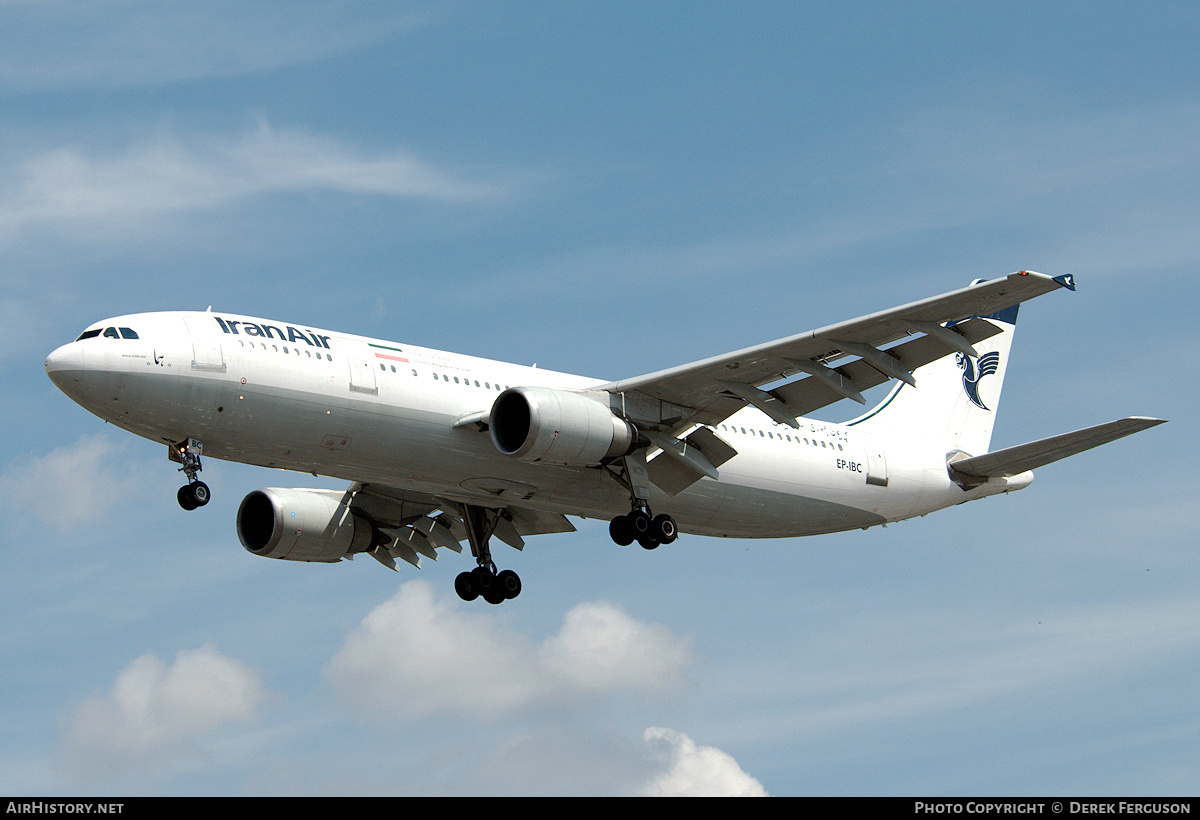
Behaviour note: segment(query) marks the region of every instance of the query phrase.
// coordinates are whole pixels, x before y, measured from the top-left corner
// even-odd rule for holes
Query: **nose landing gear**
[[[202,469],[201,456],[203,446],[200,440],[190,438],[177,444],[169,444],[168,458],[183,465],[178,469],[184,473],[189,482],[177,491],[177,500],[182,508],[189,511],[207,505],[212,496],[208,485],[198,479],[197,474]]]
[[[182,508],[189,511],[206,505],[211,497],[210,489],[204,482],[196,481],[178,488],[177,499]]]

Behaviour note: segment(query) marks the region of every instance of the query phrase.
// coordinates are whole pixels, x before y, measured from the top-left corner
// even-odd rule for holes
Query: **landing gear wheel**
[[[636,538],[639,540],[651,532],[652,520],[648,512],[642,509],[635,509],[628,514],[627,518]]]
[[[497,582],[497,576],[488,568],[480,566],[470,572],[472,584],[479,592],[480,597],[493,605],[501,603],[506,599],[504,591]]]
[[[189,511],[207,505],[211,498],[211,492],[205,483],[197,481],[180,488],[177,493],[177,500],[182,508]]]
[[[455,578],[455,589],[460,598],[465,601],[472,601],[479,597],[479,592],[474,585],[472,577],[472,572],[462,572]]]
[[[197,506],[200,507],[207,505],[211,498],[211,493],[209,487],[204,482],[198,481],[189,485],[192,498],[195,500]]]
[[[615,543],[620,546],[628,546],[634,542],[636,536],[628,516],[621,515],[614,518],[610,521],[609,528],[609,532],[610,536]]]
[[[185,510],[190,511],[195,509],[199,506],[198,502],[194,496],[191,489],[192,485],[183,485],[177,492],[177,500],[180,506]]]
[[[645,535],[638,538],[637,540],[640,546],[647,550],[652,550],[657,548],[661,544],[658,540],[649,535]]]
[[[489,590],[495,585],[496,577],[488,568],[480,566],[470,572],[471,582],[480,595],[486,596]]]
[[[651,527],[650,533],[660,544],[669,544],[675,541],[678,536],[678,530],[675,521],[670,515],[664,514],[660,514],[653,519]]]
[[[495,588],[502,592],[505,599],[511,599],[515,598],[520,594],[522,586],[518,575],[513,570],[502,570],[496,577],[496,581]]]

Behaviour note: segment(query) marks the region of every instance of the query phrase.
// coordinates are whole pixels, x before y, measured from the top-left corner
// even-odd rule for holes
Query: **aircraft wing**
[[[1165,422],[1160,419],[1144,417],[1130,417],[977,456],[951,461],[951,469],[972,484],[971,479],[985,480],[989,477],[1009,477],[1048,464]]]
[[[476,502],[466,503],[400,488],[370,483],[355,483],[349,489],[352,494],[351,509],[366,516],[395,540],[372,550],[370,554],[386,566],[396,570],[394,558],[400,558],[420,568],[420,555],[437,560],[436,549],[441,548],[461,552],[461,541],[468,540],[468,526],[481,526],[514,549],[523,549],[525,536],[551,533],[572,532],[576,529],[564,515],[531,509],[519,504],[519,494],[515,494],[512,500],[497,498],[495,505],[483,508]]]
[[[666,433],[679,434],[696,424],[715,425],[749,403],[779,422],[795,427],[797,418],[845,397],[864,403],[862,391],[894,377],[913,384],[912,370],[956,351],[976,356],[972,344],[1000,332],[996,325],[979,317],[999,313],[1031,298],[1063,287],[1075,290],[1073,278],[1022,271],[917,302],[730,353],[641,376],[613,382],[594,388],[624,395],[628,413]],[[848,359],[835,367],[831,363]]]

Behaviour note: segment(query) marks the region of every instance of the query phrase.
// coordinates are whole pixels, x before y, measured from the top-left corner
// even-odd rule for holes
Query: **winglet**
[[[1073,274],[1067,274],[1060,276],[1052,277],[1053,280],[1062,286],[1072,291],[1076,290],[1075,280]]]

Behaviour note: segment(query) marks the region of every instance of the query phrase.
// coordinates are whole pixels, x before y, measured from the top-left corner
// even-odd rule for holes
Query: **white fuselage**
[[[606,520],[629,510],[629,492],[602,469],[529,463],[500,453],[478,425],[457,422],[488,410],[503,389],[524,385],[582,390],[602,384],[598,380],[412,346],[222,313],[147,313],[114,318],[92,326],[102,333],[61,346],[46,359],[46,369],[59,388],[91,412],[145,438],[170,444],[188,438],[201,439],[205,456],[413,490],[476,505],[519,499],[524,507]],[[718,481],[706,477],[672,498],[654,489],[653,507],[672,513],[683,532],[729,537],[786,537],[859,528],[923,514],[956,503],[1021,487],[1026,482],[996,481],[965,491],[949,480],[945,453],[929,441],[906,437],[886,441],[858,427],[801,419],[797,429],[778,424],[749,406],[712,429],[739,453],[720,467]]]

